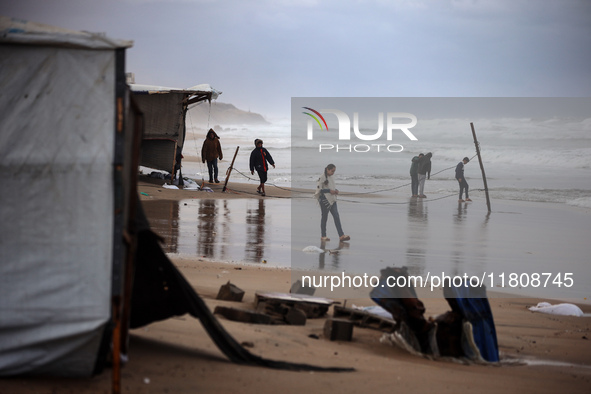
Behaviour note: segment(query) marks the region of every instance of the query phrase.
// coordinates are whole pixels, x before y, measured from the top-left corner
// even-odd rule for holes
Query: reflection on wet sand
[[[258,202],[257,207],[253,209],[247,209],[246,215],[247,233],[247,240],[245,248],[246,257],[248,261],[261,261],[264,256],[265,221],[265,199],[259,199]]]
[[[467,228],[464,222],[468,220],[468,209],[471,203],[465,202],[458,202],[457,208],[457,212],[454,216],[453,227],[453,251],[451,257],[452,268],[451,273],[455,275],[460,275],[470,269],[475,270],[479,269],[479,265],[484,263],[487,259],[487,226],[490,216],[490,212],[486,213],[485,218],[481,226],[477,228]],[[482,247],[473,249],[470,245],[467,245],[465,239],[473,239],[472,244],[484,245]],[[470,261],[466,261],[465,252],[468,249],[475,254],[470,259]]]
[[[340,262],[341,255],[340,250],[344,249],[348,249],[350,245],[348,242],[339,242],[339,246],[334,249],[326,249],[326,241],[320,241],[320,249],[324,250],[324,253],[319,253],[319,257],[318,268],[323,270],[325,267],[326,254],[330,257],[331,261],[331,268],[338,269]]]
[[[407,244],[406,257],[406,265],[410,274],[415,275],[422,275],[425,269],[426,263],[426,248],[428,243],[429,233],[427,230],[428,209],[427,204],[424,204],[422,199],[416,198],[410,198],[408,205],[408,218],[407,225],[409,237]]]
[[[206,258],[223,260],[229,257],[228,250],[228,237],[230,236],[232,221],[232,212],[226,200],[200,199],[196,201],[198,209],[196,219],[196,223],[193,224],[192,214],[191,210],[182,210],[183,221],[196,227],[197,234],[196,247],[196,254]],[[186,229],[182,226],[183,232],[189,233],[194,230],[188,225]]]
[[[305,249],[311,245],[318,246],[319,240],[313,202],[294,200],[292,212],[292,268],[296,273],[316,270],[325,275],[338,275],[342,272],[353,275],[376,275],[384,265],[407,266],[410,274],[423,277],[446,276],[478,276],[490,288],[502,286],[503,292],[550,297],[558,293],[563,297],[574,295],[586,297],[583,288],[547,287],[511,287],[501,282],[500,273],[554,272],[567,263],[569,271],[581,278],[579,284],[588,280],[588,252],[580,246],[591,225],[586,216],[568,208],[541,204],[506,201],[496,203],[497,211],[490,213],[482,202],[459,203],[441,198],[440,200],[405,200],[406,205],[362,204],[342,204],[343,215],[350,223],[352,241],[348,250],[340,250],[338,255],[311,253]],[[567,219],[571,222],[567,227],[554,225]],[[326,244],[327,249],[336,246],[335,241]]]
[[[142,205],[153,231],[155,231],[164,241],[162,245],[165,252],[170,253],[178,253],[178,243],[179,231],[178,227],[179,219],[179,203],[174,201],[157,200],[155,201],[146,201],[142,202]]]
[[[209,258],[213,257],[214,253],[214,248],[217,234],[216,229],[216,219],[218,212],[217,205],[214,200],[202,199],[204,200],[199,200],[198,211],[198,220],[197,224],[198,228],[197,235],[197,254]]]
[[[450,273],[454,275],[459,275],[465,271],[465,253],[466,245],[463,244],[467,236],[466,232],[468,229],[464,226],[462,226],[462,222],[467,219],[468,207],[469,203],[458,202],[457,209],[457,213],[453,215],[453,245],[452,252],[450,257],[452,269]]]
[[[174,201],[160,200],[142,202],[153,230],[165,240],[163,248],[166,253],[174,253],[197,256],[221,261],[250,262],[260,263],[263,259],[279,266],[287,266],[290,262],[289,250],[286,250],[289,238],[289,220],[281,221],[282,217],[289,214],[289,201],[273,201],[269,204],[265,199],[224,200],[220,199],[191,199],[193,200]],[[270,220],[271,214],[278,219],[273,223],[273,231],[266,231],[266,227],[271,225]],[[281,246],[273,245],[277,241]]]

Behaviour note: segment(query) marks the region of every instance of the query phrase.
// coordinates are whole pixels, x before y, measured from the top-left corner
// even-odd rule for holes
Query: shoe
[[[350,236],[346,235],[344,235],[340,237],[339,240],[342,241],[346,241],[350,240]]]
[[[418,198],[418,195],[412,195],[411,198]]]
[[[219,183],[221,182],[217,179],[215,179],[214,181],[215,183]]]
[[[422,198],[427,198],[427,196],[423,194],[418,197]]]
[[[321,241],[325,242],[330,241],[330,238],[326,237],[321,237]]]
[[[208,182],[211,183],[215,182],[213,180],[213,179],[210,178]]]
[[[459,199],[458,202],[461,202],[459,203],[464,202],[466,201],[462,199]]]
[[[471,203],[472,200],[470,198],[466,198],[465,202],[466,200],[467,202],[470,201]]]
[[[261,196],[265,196],[267,195],[263,192],[262,191]]]

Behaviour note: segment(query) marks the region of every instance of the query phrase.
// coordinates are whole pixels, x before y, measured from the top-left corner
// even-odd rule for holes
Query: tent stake
[[[481,169],[484,186],[487,204],[489,214],[491,211],[491,207],[488,190],[486,177],[485,172],[483,165],[482,159],[480,153],[479,144],[477,140],[474,126],[472,122],[470,124],[475,145],[480,167]]]
[[[239,150],[239,146],[237,146],[233,159],[229,168],[227,172],[225,181],[224,186],[222,190],[222,192],[225,192],[226,190],[230,175],[233,168],[234,162],[236,158],[237,154]]]

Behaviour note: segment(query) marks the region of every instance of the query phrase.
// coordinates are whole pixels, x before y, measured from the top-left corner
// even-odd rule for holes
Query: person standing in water
[[[320,176],[314,196],[318,200],[321,210],[321,241],[331,241],[328,237],[326,228],[329,212],[332,214],[339,237],[341,242],[350,240],[350,237],[343,232],[337,205],[337,196],[339,192],[336,187],[333,177],[337,167],[333,164],[330,164],[325,167],[324,173]]]
[[[417,169],[418,177],[418,198],[426,198],[426,195],[424,193],[424,185],[426,179],[430,179],[431,165],[431,161],[432,153],[430,152],[418,159],[418,165]]]
[[[456,179],[458,180],[460,189],[459,190],[459,198],[458,202],[473,201],[469,197],[469,187],[467,182],[464,176],[464,165],[469,162],[469,158],[465,157],[456,167],[455,174]],[[465,194],[466,200],[462,199],[462,196],[465,189]]]
[[[418,156],[414,156],[411,160],[410,174],[411,178],[411,194],[413,198],[419,197],[418,192],[419,183],[418,176],[418,164],[420,159],[424,156],[422,152]]]
[[[250,158],[250,167],[251,175],[254,175],[254,171],[256,170],[259,176],[260,183],[257,188],[257,192],[263,196],[265,196],[265,185],[267,178],[268,164],[271,164],[275,169],[275,163],[272,157],[268,151],[263,147],[263,141],[260,139],[254,139],[255,147],[251,153]]]

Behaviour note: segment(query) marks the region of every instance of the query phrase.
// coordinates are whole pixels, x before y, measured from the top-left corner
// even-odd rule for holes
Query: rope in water
[[[407,186],[412,183],[405,183],[405,184],[390,188],[364,192],[351,192],[339,193],[339,196],[357,196],[377,193],[395,190]],[[339,198],[339,202],[380,205],[398,205],[409,204],[408,200],[404,202],[369,202]],[[300,197],[293,197],[271,196],[267,195],[268,197],[275,198],[310,198],[310,192],[297,191],[287,188],[279,186],[273,183],[267,183],[267,185],[272,186],[281,190],[288,191],[292,193],[297,193],[307,195]],[[250,181],[258,181],[258,180],[233,167],[232,170],[238,173]],[[456,193],[423,201],[436,201],[455,196],[458,194]],[[441,170],[431,175],[434,176],[448,170],[455,169],[455,165]],[[233,192],[237,194],[257,195],[256,193],[246,192]],[[474,189],[471,191],[484,191],[484,189]],[[470,158],[470,161],[477,156],[475,155]]]

